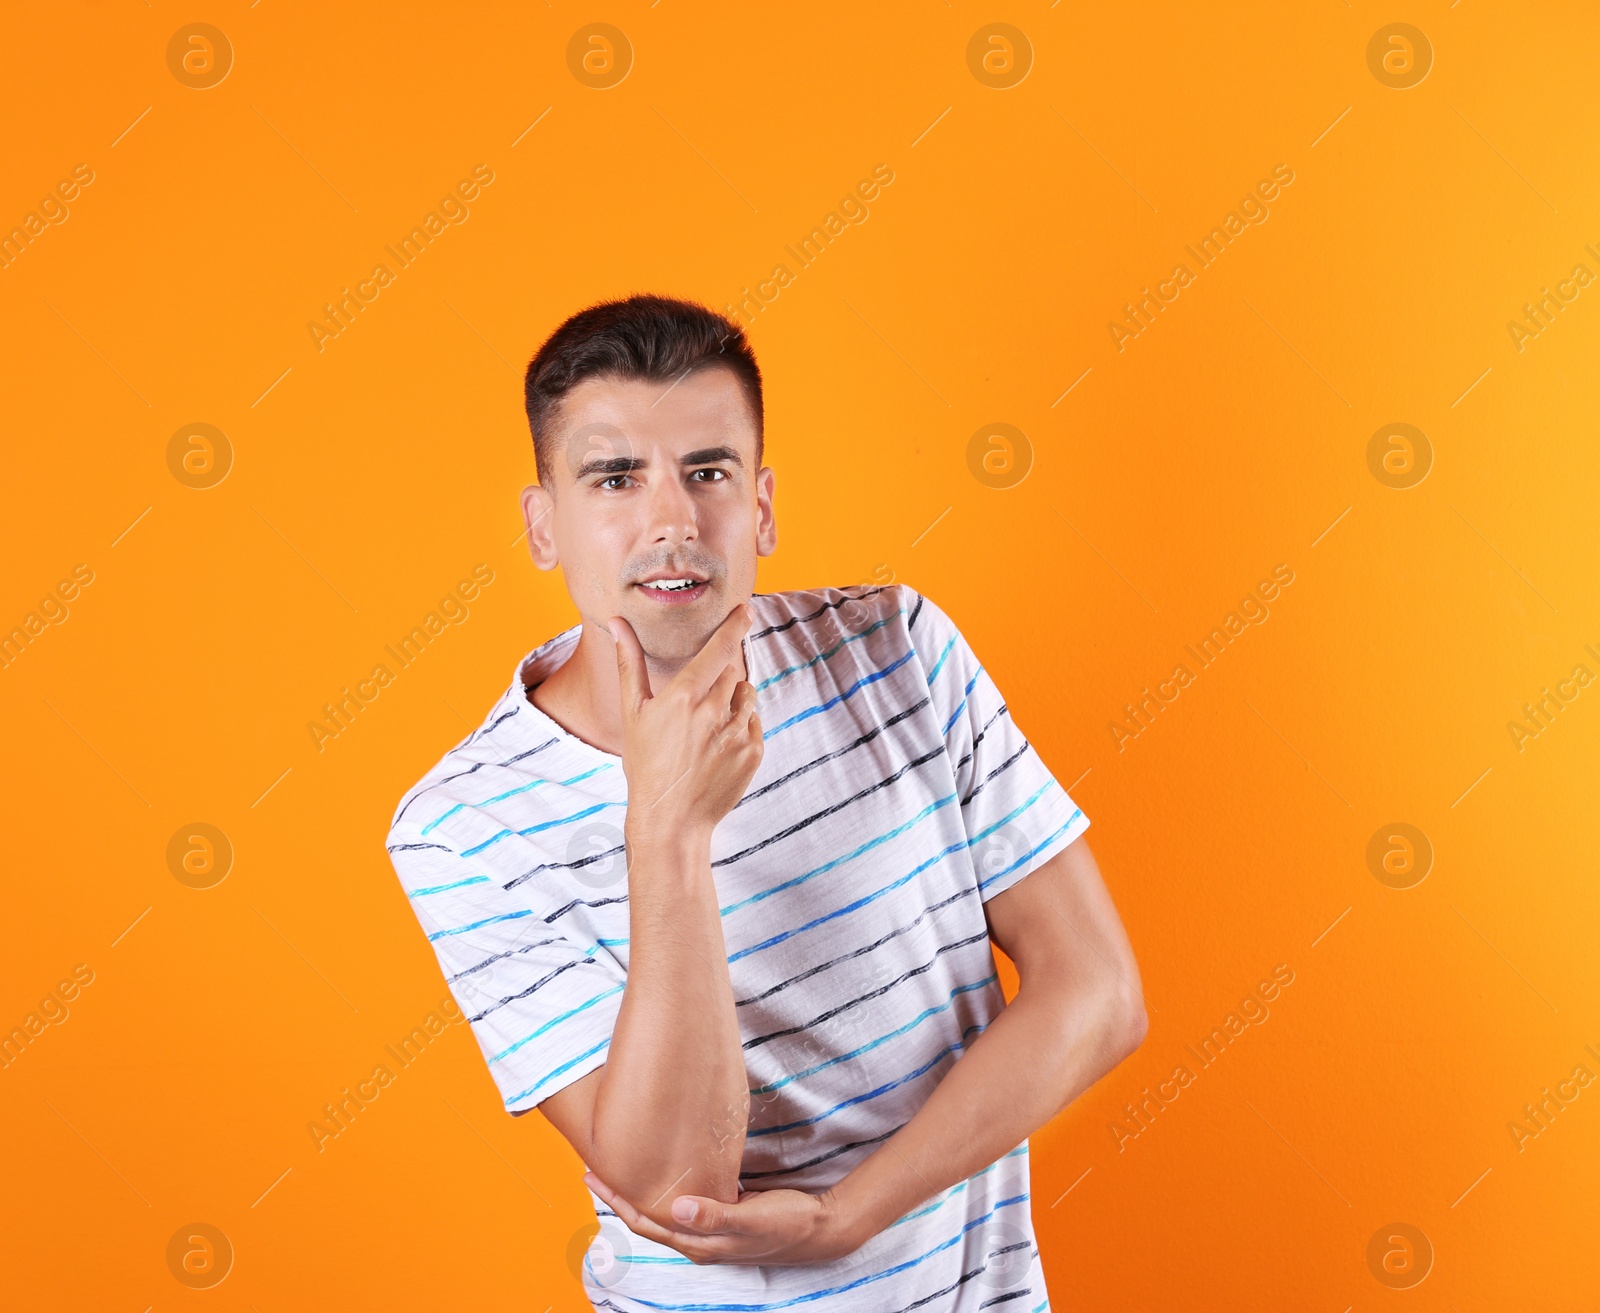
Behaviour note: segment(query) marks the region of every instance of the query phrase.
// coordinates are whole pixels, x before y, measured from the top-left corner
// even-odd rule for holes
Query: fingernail
[[[672,1209],[673,1214],[676,1219],[683,1222],[693,1222],[697,1216],[698,1210],[696,1203],[689,1199],[681,1198],[674,1202]]]

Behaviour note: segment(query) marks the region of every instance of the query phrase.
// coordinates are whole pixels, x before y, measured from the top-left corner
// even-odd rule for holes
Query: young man
[[[482,726],[448,753],[400,803],[388,843],[397,871],[512,1114],[538,1107],[581,1156],[601,1229],[582,1266],[593,1305],[629,1313],[704,1310],[1044,1310],[1049,1304],[1030,1216],[1027,1137],[1138,1046],[1145,1026],[1137,964],[1082,834],[1089,823],[1037,756],[954,624],[933,602],[905,586],[753,594],[757,558],[775,550],[774,473],[764,466],[761,374],[739,327],[695,304],[641,295],[588,308],[560,326],[530,362],[524,387],[540,482],[522,495],[531,552],[539,569],[560,568],[582,622],[529,653]],[[990,938],[1017,964],[1020,986],[1008,1007],[997,979]]]

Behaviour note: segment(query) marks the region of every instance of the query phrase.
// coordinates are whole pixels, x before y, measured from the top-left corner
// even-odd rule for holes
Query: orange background
[[[11,130],[0,223],[9,230],[81,162],[95,180],[0,276],[7,335],[0,370],[8,443],[0,628],[10,631],[76,563],[95,581],[1,673],[11,934],[0,975],[0,1026],[9,1032],[80,962],[95,981],[0,1074],[7,1166],[0,1225],[7,1305],[99,1309],[586,1309],[568,1258],[593,1222],[574,1155],[541,1117],[507,1118],[471,1035],[453,1028],[320,1153],[305,1128],[438,1003],[446,987],[382,848],[400,794],[485,713],[524,652],[574,619],[559,578],[534,571],[521,544],[517,491],[534,476],[519,371],[556,323],[593,299],[649,289],[725,305],[785,261],[797,275],[750,329],[764,372],[782,538],[762,590],[897,577],[928,593],[960,623],[1039,750],[1094,820],[1091,839],[1138,951],[1153,1024],[1141,1051],[1034,1138],[1034,1216],[1057,1309],[1501,1309],[1591,1300],[1600,1087],[1590,1087],[1520,1147],[1507,1125],[1600,1047],[1595,860],[1600,686],[1583,693],[1520,751],[1506,724],[1598,648],[1595,428],[1600,285],[1582,293],[1520,352],[1506,325],[1600,246],[1600,107],[1590,75],[1600,22],[1589,5],[1179,5],[1142,13],[1085,4],[808,5],[765,15],[734,5],[316,6],[279,0],[187,7],[103,1],[13,10],[1,96]],[[434,646],[320,752],[306,725],[480,562],[496,580]],[[481,162],[495,179],[436,243],[320,352],[306,327]],[[1280,163],[1296,178],[1224,255],[1119,352],[1107,326]],[[1280,962],[1295,983],[1138,1138],[1119,1144],[1109,1125]],[[1296,580],[1236,644],[1121,750],[1109,726],[1280,562]],[[167,1268],[168,1239],[198,1220],[230,1237],[235,1266],[214,1290],[189,1290]],[[1368,1239],[1394,1221],[1421,1228],[1436,1254],[1422,1285],[1392,1291],[1367,1266]],[[168,839],[196,820],[223,830],[237,855],[220,885],[190,889],[168,870]],[[597,90],[568,71],[568,38],[597,19],[625,31],[635,54],[626,80]],[[1427,33],[1435,62],[1420,85],[1395,90],[1368,70],[1368,39],[1399,19]],[[220,27],[235,52],[225,81],[195,90],[168,71],[167,42],[191,20]],[[786,252],[880,162],[895,180],[813,266],[798,272]],[[1434,449],[1428,478],[1398,490],[1368,472],[1367,441],[1393,420],[1418,425]],[[1390,889],[1367,867],[1367,841],[1394,820],[1420,827],[1436,854],[1420,885]],[[968,70],[967,41],[993,20],[1020,27],[1034,50],[1027,79],[997,90]],[[219,426],[234,448],[227,479],[197,490],[168,471],[168,441],[196,420]],[[999,490],[969,471],[968,440],[993,421],[1020,427],[1033,448],[1026,479]]]

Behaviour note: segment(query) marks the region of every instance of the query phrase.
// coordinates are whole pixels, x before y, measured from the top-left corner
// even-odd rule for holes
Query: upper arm
[[[1129,939],[1085,838],[1078,839],[1028,876],[988,900],[984,905],[992,939],[1016,965],[1022,988],[1038,979],[1111,1001],[1118,1028],[1136,1045],[1143,1036],[1145,1023],[1141,979]]]
[[[538,1110],[571,1145],[586,1167],[593,1168],[593,1125],[599,1085],[604,1069],[603,1064],[537,1104]]]

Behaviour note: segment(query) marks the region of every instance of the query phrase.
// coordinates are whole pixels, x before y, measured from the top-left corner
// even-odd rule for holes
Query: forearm
[[[911,1120],[835,1187],[833,1192],[858,1246],[934,1195],[1003,1157],[1122,1060],[1138,1041],[1138,1001],[1121,988],[1086,989],[1024,982],[1016,996],[958,1060]]]
[[[709,835],[680,831],[669,835],[628,834],[630,929],[628,977],[594,1108],[592,1168],[643,1210],[664,1218],[673,1198],[684,1192],[734,1202],[747,1122],[747,1079],[733,1003],[715,888],[709,866]]]

